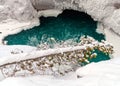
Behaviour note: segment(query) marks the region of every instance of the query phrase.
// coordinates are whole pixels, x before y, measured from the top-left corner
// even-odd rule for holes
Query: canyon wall
[[[84,12],[90,15],[94,20],[99,22],[99,23],[105,27],[111,28],[114,31],[119,34],[120,34],[120,4],[120,0],[23,0],[25,1],[19,0],[0,0],[0,23],[2,22],[6,22],[10,19],[19,21],[20,22],[26,21],[30,21],[34,19],[35,18],[39,18],[38,12],[46,10],[62,10],[62,11],[66,9],[71,9]]]

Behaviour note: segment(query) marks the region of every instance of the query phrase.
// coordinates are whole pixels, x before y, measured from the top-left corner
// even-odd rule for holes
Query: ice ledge
[[[46,10],[40,11],[38,12],[38,16],[39,16],[42,17],[40,16],[49,17],[54,17],[52,16],[56,17],[63,12],[61,11],[63,10],[59,10],[51,9],[50,10]]]

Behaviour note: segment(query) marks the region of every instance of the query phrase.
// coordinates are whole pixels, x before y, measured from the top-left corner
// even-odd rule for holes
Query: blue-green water
[[[48,18],[42,17],[40,18],[41,24],[40,26],[35,27],[32,29],[26,30],[28,31],[23,31],[19,33],[14,35],[10,35],[5,38],[6,39],[3,39],[8,41],[8,45],[27,45],[36,46],[40,43],[44,41],[44,42],[47,41],[47,38],[52,37],[53,37],[58,41],[62,40],[64,41],[70,39],[78,39],[83,35],[88,35],[94,38],[99,41],[103,40],[104,39],[104,35],[100,34],[99,35],[96,31],[97,26],[97,22],[93,21],[93,19],[88,15],[84,13],[79,12],[71,10],[67,10],[65,11],[56,18],[57,17],[46,17]],[[109,57],[104,55],[100,53],[98,56],[100,57],[97,59],[93,59],[93,61],[96,61],[109,59]]]
[[[82,35],[88,35],[94,37],[95,39],[100,41],[100,40],[104,39],[104,35],[96,33],[96,30],[95,32],[97,25],[96,27],[97,23],[98,22],[93,21],[93,19],[91,17],[84,13],[82,13],[75,11],[69,10],[64,11],[61,15],[60,14],[57,18],[53,17],[47,17],[49,18],[42,17],[40,18],[41,22],[41,25],[37,27],[35,27],[32,29],[25,31],[23,31],[19,33],[14,35],[10,35],[5,38],[6,39],[3,39],[8,41],[8,45],[12,45],[17,44],[24,45],[28,44],[27,45],[35,46],[40,42],[43,37],[45,38],[45,39],[49,37],[53,37],[57,40],[66,40],[71,38],[75,38],[79,37],[78,38]],[[38,42],[35,40],[36,38],[38,41]]]

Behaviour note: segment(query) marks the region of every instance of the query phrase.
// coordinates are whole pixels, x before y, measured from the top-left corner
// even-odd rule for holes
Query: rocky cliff
[[[10,19],[19,21],[20,22],[30,21],[36,18],[37,19],[41,16],[37,14],[40,12],[46,10],[62,10],[62,11],[66,9],[71,9],[84,12],[91,16],[94,20],[99,22],[99,26],[102,27],[103,27],[103,29],[107,28],[112,30],[119,35],[120,35],[120,4],[120,0],[23,0],[0,0],[0,22],[6,22]]]

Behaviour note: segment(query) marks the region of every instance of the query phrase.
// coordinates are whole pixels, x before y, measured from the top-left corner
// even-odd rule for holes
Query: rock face
[[[25,1],[19,0],[0,0],[0,21],[6,21],[10,19],[13,19],[21,22],[26,21],[30,21],[34,19],[35,18],[39,18],[38,13],[39,12],[45,10],[52,10],[50,9],[56,10],[60,10],[71,9],[81,11],[86,13],[90,15],[94,20],[99,22],[102,26],[109,29],[110,28],[115,32],[119,34],[120,34],[120,4],[120,0],[23,0]]]
[[[36,11],[33,7],[30,1],[28,0],[20,1],[22,0],[0,0],[0,21],[4,21],[10,19],[14,19],[20,21],[24,21],[33,19],[36,15],[37,12]]]
[[[53,0],[31,0],[33,7],[37,10],[41,10],[54,9],[55,8],[55,4]]]

